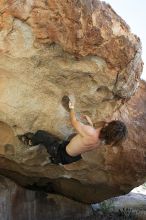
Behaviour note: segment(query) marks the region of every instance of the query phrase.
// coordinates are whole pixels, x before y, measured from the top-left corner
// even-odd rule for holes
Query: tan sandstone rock
[[[13,179],[23,186],[30,186],[37,182],[39,185],[42,177],[44,187],[48,182],[53,185],[53,191],[81,201],[89,203],[98,201],[127,192],[136,185],[144,181],[145,159],[145,142],[143,134],[144,126],[144,112],[145,96],[145,85],[143,81],[138,91],[140,75],[142,71],[141,46],[139,38],[132,34],[127,25],[112,9],[108,4],[96,0],[92,1],[88,0],[71,1],[63,0],[23,1],[8,0],[0,2],[0,121],[4,126],[8,126],[13,134],[14,144],[14,150],[10,156],[6,154],[0,158],[0,173]],[[49,164],[45,166],[43,162],[47,161],[47,154],[45,150],[36,149],[29,151],[26,146],[22,145],[15,136],[19,134],[40,129],[46,130],[65,139],[74,132],[69,121],[69,114],[66,109],[63,97],[72,94],[76,100],[76,108],[78,119],[83,114],[87,114],[91,117],[95,124],[99,121],[115,117],[125,121],[129,129],[129,137],[122,148],[110,148],[106,146],[83,155],[83,160],[71,165],[59,166]],[[137,112],[142,115],[135,119],[131,112]],[[131,96],[132,98],[129,102],[122,106]],[[137,107],[132,103],[137,102]],[[134,119],[137,124],[133,124]]]

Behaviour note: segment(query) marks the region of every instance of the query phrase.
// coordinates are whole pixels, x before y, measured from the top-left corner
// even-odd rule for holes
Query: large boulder
[[[23,186],[30,188],[42,189],[48,192],[56,192],[86,203],[98,202],[111,197],[126,193],[135,186],[143,182],[145,178],[145,128],[145,100],[146,86],[144,82],[140,82],[140,76],[142,71],[141,46],[139,38],[132,34],[126,23],[105,2],[85,0],[72,1],[62,0],[24,1],[6,0],[0,2],[0,102],[0,152],[4,155],[0,157],[0,173],[14,180]],[[66,107],[65,97],[71,94],[75,96],[77,116],[80,120],[80,114],[88,114],[95,124],[102,120],[115,118],[124,120],[129,129],[129,137],[122,147],[101,146],[96,150],[83,154],[81,161],[69,165],[61,166],[43,163],[47,160],[47,152],[43,148],[30,150],[17,139],[17,135],[30,131],[34,132],[39,129],[44,129],[64,139],[74,132],[69,119],[69,114]]]

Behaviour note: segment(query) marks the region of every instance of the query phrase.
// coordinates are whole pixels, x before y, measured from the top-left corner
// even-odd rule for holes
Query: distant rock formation
[[[61,194],[86,203],[98,202],[108,198],[129,192],[135,186],[144,182],[146,168],[145,159],[146,137],[145,139],[146,121],[145,107],[146,103],[146,83],[139,79],[142,71],[141,46],[139,38],[132,34],[127,25],[112,9],[107,3],[96,0],[73,1],[59,0],[38,1],[28,0],[23,1],[8,0],[0,2],[0,125],[0,154],[0,174],[7,176],[23,186],[30,188],[43,186],[44,190]],[[44,165],[47,158],[47,153],[44,148],[29,150],[15,137],[19,134],[40,129],[46,130],[65,139],[74,132],[69,120],[69,114],[65,106],[63,97],[71,94],[75,95],[77,115],[80,119],[80,114],[88,114],[96,125],[98,121],[115,118],[124,120],[129,130],[129,137],[122,147],[112,147],[104,146],[83,155],[83,160],[76,163],[64,166],[50,165]],[[3,137],[11,137],[6,139]]]

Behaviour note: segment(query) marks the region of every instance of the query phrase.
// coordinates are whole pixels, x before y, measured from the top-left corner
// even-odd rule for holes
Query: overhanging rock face
[[[145,105],[145,84],[143,81],[138,91],[139,79],[142,71],[141,48],[140,40],[130,32],[129,28],[121,18],[105,3],[98,1],[81,0],[77,1],[54,0],[42,1],[22,1],[8,0],[0,2],[0,122],[0,151],[3,155],[0,160],[0,173],[13,179],[23,186],[28,186],[36,184],[40,184],[41,178],[45,178],[44,185],[51,183],[50,190],[84,202],[96,202],[126,192],[142,181],[145,174],[144,147],[144,135],[142,139],[140,129],[144,130],[144,111],[140,107]],[[43,165],[48,153],[43,149],[36,149],[32,151],[27,151],[27,146],[21,145],[16,136],[22,133],[43,129],[66,139],[73,131],[69,119],[69,114],[66,109],[63,97],[72,93],[76,99],[77,115],[80,119],[80,114],[87,114],[91,117],[95,124],[99,121],[114,117],[123,119],[129,128],[129,137],[122,148],[101,147],[97,150],[84,154],[82,161],[67,166]],[[137,112],[142,115],[135,119],[140,126],[133,126],[131,112]],[[122,104],[135,94],[128,103]],[[125,160],[129,166],[125,169]],[[142,158],[139,162],[138,155]],[[138,106],[134,105],[135,101]],[[139,133],[137,136],[133,135]]]

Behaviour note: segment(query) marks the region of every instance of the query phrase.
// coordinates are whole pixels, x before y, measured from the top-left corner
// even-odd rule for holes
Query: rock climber
[[[57,164],[67,164],[75,162],[81,159],[81,154],[85,152],[90,151],[99,147],[99,146],[104,144],[109,145],[118,145],[126,139],[128,133],[126,125],[122,121],[116,120],[109,122],[104,122],[102,126],[98,128],[94,128],[93,124],[89,116],[85,115],[85,119],[88,121],[88,125],[82,123],[76,118],[76,114],[74,108],[74,102],[69,99],[69,104],[70,117],[71,123],[77,133],[69,142],[69,140],[65,141],[58,138],[47,132],[48,131],[39,130],[35,133],[26,133],[23,135],[19,135],[19,139],[24,143],[30,146],[34,146],[40,144],[45,146],[50,156],[51,162]]]

